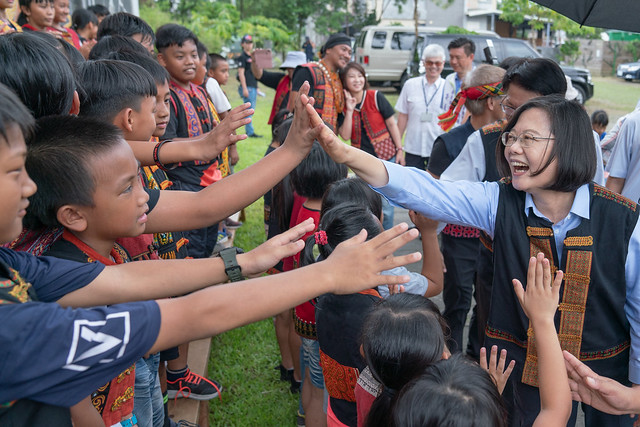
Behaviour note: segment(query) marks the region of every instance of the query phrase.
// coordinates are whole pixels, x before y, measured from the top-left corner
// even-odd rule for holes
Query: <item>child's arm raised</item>
[[[292,126],[283,145],[254,164],[219,181],[198,192],[163,191],[155,207],[148,217],[146,232],[150,233],[170,230],[179,231],[196,229],[211,225],[252,203],[272,188],[294,169],[308,153],[320,129],[312,128],[305,108],[307,104],[313,105],[313,99],[306,96],[309,86],[307,82],[301,87],[300,95],[295,102],[296,107]]]
[[[382,271],[419,260],[421,255],[417,253],[397,257],[392,255],[397,249],[418,236],[417,230],[407,231],[407,224],[400,224],[366,242],[366,234],[364,230],[356,236],[340,244],[326,260],[284,273],[210,288],[179,298],[158,301],[161,312],[161,323],[160,332],[151,352],[171,347],[187,341],[207,337],[271,316],[324,293],[349,294],[384,284],[399,284],[409,280],[409,276],[395,276],[379,275]]]
[[[225,265],[220,257],[201,259],[144,261],[124,264],[105,268],[99,276],[86,286],[69,293],[57,301],[60,305],[72,307],[87,307],[169,297],[189,293],[216,284],[226,282],[228,278],[225,272]],[[315,228],[313,221],[309,219],[283,233],[272,238],[248,253],[237,255],[237,261],[242,270],[243,275],[248,276],[262,273],[274,265],[282,258],[296,254],[304,247],[304,243],[300,238]]]
[[[425,297],[432,297],[441,293],[443,288],[443,263],[437,238],[437,230],[438,222],[427,218],[414,211],[409,211],[410,218],[420,232],[422,237],[423,261],[421,274],[427,278],[429,283]]]
[[[562,271],[558,271],[553,282],[548,259],[544,259],[544,254],[540,253],[535,257],[530,258],[527,279],[526,292],[519,280],[513,279],[514,290],[525,313],[530,320],[535,334],[538,365],[539,390],[541,403],[541,410],[533,425],[539,426],[565,426],[571,414],[572,403],[570,389],[561,349],[554,323],[554,316],[557,310],[560,287],[563,275]]]
[[[174,163],[198,160],[209,161],[215,158],[227,147],[247,138],[245,134],[237,135],[233,131],[251,122],[249,116],[255,112],[250,107],[250,102],[230,110],[223,120],[216,127],[206,134],[193,138],[177,138],[167,143],[163,144],[158,153],[158,158],[162,164],[167,165]],[[137,160],[143,165],[155,165],[153,153],[156,146],[148,141],[129,141],[128,142],[132,149]]]

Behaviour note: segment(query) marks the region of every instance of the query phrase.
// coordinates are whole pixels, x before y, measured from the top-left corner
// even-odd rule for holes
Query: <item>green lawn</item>
[[[225,389],[222,395],[222,402],[216,400],[210,401],[210,423],[216,426],[294,426],[298,395],[290,395],[287,384],[279,381],[279,374],[273,369],[280,361],[271,318],[263,321],[225,333],[213,339],[209,374],[211,378],[219,380]],[[611,127],[618,117],[633,110],[640,94],[640,85],[613,78],[595,78],[595,96],[585,105],[589,114],[597,109],[605,109],[609,114]],[[266,123],[271,109],[274,91],[261,85],[260,89],[266,93],[267,97],[258,97],[254,126],[257,133],[264,137],[256,139],[248,139],[238,144],[240,162],[236,169],[240,170],[254,163],[263,156],[270,141],[271,129]],[[246,223],[238,230],[235,241],[236,245],[248,251],[264,241],[263,206],[261,198],[246,209]],[[242,102],[238,95],[235,75],[232,75],[225,89],[233,107]],[[398,95],[393,89],[383,89],[391,105],[395,105]]]

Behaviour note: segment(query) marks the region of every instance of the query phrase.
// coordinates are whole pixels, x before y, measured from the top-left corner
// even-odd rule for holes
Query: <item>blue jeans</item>
[[[159,357],[159,353],[155,353],[148,358],[141,358],[136,363],[134,399],[134,413],[137,418],[139,427],[162,427],[164,424],[164,405],[158,375]]]
[[[247,88],[249,96],[244,98],[242,91],[242,86],[239,86],[238,90],[239,94],[242,98],[244,103],[249,102],[251,103],[251,109],[255,109],[257,97],[257,87],[252,87],[248,86]],[[244,126],[247,135],[249,136],[254,134],[254,130],[252,122]],[[254,116],[248,116],[251,118]]]

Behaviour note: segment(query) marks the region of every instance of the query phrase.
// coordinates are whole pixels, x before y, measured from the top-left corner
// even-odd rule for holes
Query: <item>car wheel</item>
[[[577,91],[577,95],[575,99],[575,100],[581,104],[584,104],[586,99],[586,93],[584,89],[580,86],[576,85],[574,85],[574,89]]]

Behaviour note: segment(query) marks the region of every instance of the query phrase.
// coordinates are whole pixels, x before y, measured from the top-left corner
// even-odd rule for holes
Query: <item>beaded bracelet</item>
[[[176,168],[178,166],[177,162],[170,167],[165,166],[160,160],[159,157],[160,148],[166,143],[171,142],[171,140],[163,140],[155,145],[153,152],[153,159],[157,167],[164,171],[168,171]]]

